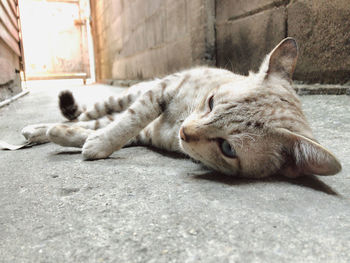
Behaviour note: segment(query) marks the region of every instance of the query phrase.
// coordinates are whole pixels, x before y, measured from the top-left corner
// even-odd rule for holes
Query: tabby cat
[[[60,93],[59,103],[62,114],[72,122],[64,124],[47,124],[31,125],[24,128],[22,133],[29,141],[40,142],[51,141],[62,146],[81,147],[84,159],[98,159],[105,158],[126,145],[151,145],[162,149],[184,153],[213,169],[235,176],[260,178],[278,173],[290,177],[295,177],[306,174],[333,175],[341,171],[341,166],[336,157],[317,142],[302,111],[300,102],[291,85],[291,80],[297,60],[298,52],[296,41],[291,38],[286,38],[265,58],[258,73],[252,73],[248,76],[238,75],[223,69],[201,67],[183,71],[163,78],[137,84],[128,89],[123,95],[112,97],[103,102],[94,104],[93,108],[88,110],[76,103],[71,92],[67,91]]]

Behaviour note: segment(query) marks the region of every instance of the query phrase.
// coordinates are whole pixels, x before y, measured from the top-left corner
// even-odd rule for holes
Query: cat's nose
[[[195,127],[191,126],[181,127],[179,133],[181,140],[187,142],[187,143],[192,142],[199,141],[200,139],[200,133],[199,135],[198,130],[195,129]]]
[[[186,141],[186,139],[185,128],[183,127],[181,127],[179,132],[181,140]]]

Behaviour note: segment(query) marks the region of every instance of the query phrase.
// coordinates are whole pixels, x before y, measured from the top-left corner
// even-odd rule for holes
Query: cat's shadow
[[[147,146],[148,149],[163,156],[170,158],[177,159],[187,159],[188,161],[189,157],[187,155],[177,152],[173,152],[160,149],[151,146]]]
[[[281,175],[276,175],[261,179],[255,179],[239,178],[223,174],[218,172],[213,171],[209,171],[202,174],[197,175],[193,175],[193,178],[199,180],[206,180],[226,184],[232,186],[237,186],[247,184],[260,183],[264,182],[273,183],[288,183],[299,186],[308,188],[328,194],[336,196],[341,196],[334,189],[322,181],[315,175],[310,175],[297,178],[287,178]],[[151,150],[171,158],[180,159],[189,159],[185,155],[177,153],[169,152],[164,151],[153,147],[147,147]],[[74,150],[72,151],[64,151],[56,152],[55,156],[56,155],[72,155],[81,154],[81,150]],[[109,157],[106,159],[120,159],[113,157]]]
[[[267,178],[259,179],[254,179],[238,178],[226,175],[216,172],[210,172],[198,175],[194,175],[193,178],[197,180],[206,180],[226,184],[232,186],[236,186],[240,185],[266,182],[271,183],[289,183],[295,185],[312,189],[321,192],[325,193],[329,195],[339,196],[341,195],[331,187],[322,181],[315,175],[310,175],[297,178],[287,178],[280,175],[275,175]]]
[[[59,151],[54,153],[53,155],[59,156],[60,155],[77,155],[81,154],[81,150],[74,150],[68,151],[70,150],[67,150],[63,151]]]

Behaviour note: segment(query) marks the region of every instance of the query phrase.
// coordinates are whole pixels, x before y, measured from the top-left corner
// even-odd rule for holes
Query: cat
[[[139,83],[131,87],[123,94],[96,104],[89,110],[77,104],[71,92],[65,91],[59,95],[59,104],[62,114],[72,122],[66,123],[29,125],[23,129],[22,133],[29,141],[40,142],[51,141],[59,145],[82,148],[83,157],[90,160],[106,158],[116,151],[127,145],[150,145],[166,150],[184,153],[207,166],[222,173],[242,177],[261,178],[276,174],[282,174],[289,177],[312,174],[321,175],[332,175],[341,171],[341,165],[334,155],[316,141],[301,108],[301,104],[291,84],[298,55],[297,42],[292,38],[286,38],[277,45],[266,57],[257,73],[251,73],[247,76],[239,75],[223,69],[206,67],[199,67],[172,74],[160,79]]]

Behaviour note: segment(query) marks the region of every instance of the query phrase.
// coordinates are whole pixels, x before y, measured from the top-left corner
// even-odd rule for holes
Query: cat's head
[[[308,123],[302,111],[300,102],[295,92],[291,86],[292,78],[298,55],[298,49],[295,40],[291,38],[286,38],[266,57],[258,73],[247,76],[237,76],[234,80],[213,89],[191,115],[184,122],[180,130],[181,147],[192,157],[210,167],[228,174],[249,177],[265,177],[273,174],[280,173],[290,177],[295,177],[305,174],[330,175],[338,173],[341,169],[339,161],[327,150],[315,141]]]

